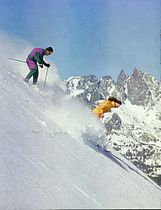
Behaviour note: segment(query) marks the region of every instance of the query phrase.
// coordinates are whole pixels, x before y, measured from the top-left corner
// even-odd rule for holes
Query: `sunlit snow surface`
[[[0,68],[0,99],[1,103],[0,116],[0,179],[0,209],[41,209],[64,208],[161,208],[161,193],[160,188],[145,175],[134,166],[116,152],[109,148],[109,152],[105,152],[99,147],[93,146],[93,142],[103,145],[106,141],[103,127],[90,111],[77,101],[65,95],[63,83],[59,78],[56,69],[51,68],[49,74],[49,79],[45,91],[43,88],[43,81],[41,78],[38,85],[39,90],[34,89],[31,84],[25,84],[22,80],[22,76],[28,72],[27,67],[23,64],[15,63],[6,59],[0,54],[1,63]],[[24,52],[28,53],[32,47],[22,40],[17,40],[15,37],[12,42],[4,36],[1,36],[1,48],[7,56],[14,56],[20,59],[22,51],[16,51],[22,48]],[[44,73],[39,76],[44,79]],[[45,73],[45,69],[41,70]]]

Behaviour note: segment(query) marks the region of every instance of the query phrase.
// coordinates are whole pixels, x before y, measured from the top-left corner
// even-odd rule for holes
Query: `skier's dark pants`
[[[30,70],[30,71],[26,77],[25,80],[27,83],[32,76],[33,76],[33,84],[35,85],[37,82],[39,73],[38,70],[38,65],[36,64],[37,63],[29,59],[27,59],[26,62]]]
[[[33,70],[30,70],[30,71],[26,77],[28,80],[33,76],[33,84],[36,84],[37,82],[38,77],[39,75],[38,68],[37,68]]]

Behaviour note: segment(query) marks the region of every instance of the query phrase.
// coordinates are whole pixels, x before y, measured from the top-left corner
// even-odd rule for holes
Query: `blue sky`
[[[52,58],[58,68],[60,75],[63,79],[73,75],[95,74],[96,76],[111,75],[115,80],[122,67],[129,75],[135,67],[149,72],[159,79],[161,74],[160,61],[160,0],[33,0],[25,0],[21,1],[15,0],[1,0],[0,9],[0,29],[8,34],[15,35],[25,39],[32,43],[34,47],[39,47],[54,46],[56,53]]]

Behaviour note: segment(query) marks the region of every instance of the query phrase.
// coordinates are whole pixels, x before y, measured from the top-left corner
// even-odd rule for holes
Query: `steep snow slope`
[[[160,208],[161,191],[159,187],[124,158],[109,148],[110,152],[104,152],[92,146],[92,141],[106,143],[104,130],[100,123],[93,117],[91,113],[75,100],[72,100],[64,95],[61,82],[55,72],[53,75],[58,79],[44,90],[41,83],[39,87],[41,91],[37,91],[30,85],[24,84],[19,73],[19,67],[11,63],[3,64],[4,60],[2,59],[0,71],[0,99],[1,103],[0,116],[0,168],[1,172],[0,179],[0,209],[35,209],[70,208]]]

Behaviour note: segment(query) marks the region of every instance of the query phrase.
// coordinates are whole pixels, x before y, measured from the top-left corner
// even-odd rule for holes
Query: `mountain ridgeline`
[[[68,94],[79,99],[84,102],[92,109],[99,100],[103,98],[107,98],[110,96],[115,96],[124,103],[119,109],[115,109],[105,115],[104,124],[106,129],[107,139],[107,145],[110,145],[134,163],[139,168],[146,173],[158,183],[161,185],[161,113],[161,83],[148,73],[144,73],[135,68],[133,72],[129,77],[122,69],[115,83],[110,76],[105,76],[101,78],[98,78],[94,75],[75,77],[71,77],[65,81]]]

